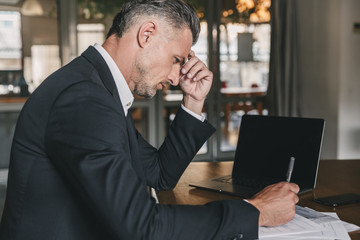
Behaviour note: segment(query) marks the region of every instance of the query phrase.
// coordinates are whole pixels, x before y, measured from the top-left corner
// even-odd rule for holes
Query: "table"
[[[0,97],[0,112],[20,112],[20,111],[22,108],[27,99],[27,97]]]
[[[356,204],[352,204],[334,208],[321,205],[311,200],[315,197],[320,197],[351,192],[360,194],[360,160],[321,160],[320,162],[316,188],[314,191],[300,195],[299,205],[305,207],[309,207],[318,211],[327,212],[336,212],[341,220],[360,226],[360,203]],[[192,162],[186,170],[175,188],[170,191],[158,191],[157,193],[160,204],[177,204],[202,205],[208,202],[212,201],[228,199],[242,199],[236,196],[189,187],[188,184],[191,182],[204,180],[210,178],[231,174],[233,163],[231,160],[226,162]],[[351,239],[360,240],[360,231],[350,233]]]

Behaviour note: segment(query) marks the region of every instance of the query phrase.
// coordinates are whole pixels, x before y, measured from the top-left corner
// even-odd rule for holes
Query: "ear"
[[[142,24],[139,30],[137,38],[138,40],[138,42],[141,48],[145,47],[147,43],[149,43],[152,39],[154,35],[157,31],[157,25],[153,22],[146,22]]]

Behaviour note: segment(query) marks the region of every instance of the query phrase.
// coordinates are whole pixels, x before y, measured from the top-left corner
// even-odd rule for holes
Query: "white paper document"
[[[345,228],[348,233],[355,231],[359,231],[360,229],[360,227],[354,224],[349,223],[344,221],[341,221]],[[332,216],[336,218],[338,218],[336,213],[334,212],[325,212],[324,214]]]
[[[306,207],[296,206],[296,214],[298,214],[316,223],[323,223],[337,221],[339,220],[335,212],[335,215],[327,214],[322,213]]]
[[[283,235],[290,235],[307,233],[312,232],[317,232],[318,230],[319,225],[311,221],[306,218],[296,214],[294,218],[288,223],[281,226],[275,227],[260,227],[259,230],[259,238],[261,239],[265,237],[270,237],[275,236],[277,237]]]
[[[340,220],[336,214],[337,213],[326,214],[313,210],[313,209],[296,206],[296,214],[293,220],[286,224],[278,227],[259,227],[259,239],[270,240],[295,240],[308,239],[317,240],[333,240],[337,239],[342,240],[346,240],[350,239],[350,238],[345,227],[345,223]]]

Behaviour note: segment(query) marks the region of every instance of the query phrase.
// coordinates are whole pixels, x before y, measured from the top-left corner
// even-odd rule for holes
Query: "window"
[[[78,52],[78,56],[79,55],[84,51],[91,45],[95,43],[102,44],[105,39],[104,35],[105,27],[103,24],[99,23],[93,23],[91,24],[78,24],[77,27],[78,47],[77,45]]]
[[[15,11],[0,11],[0,70],[21,70],[22,68],[21,60],[22,56],[21,26],[20,13]]]
[[[16,94],[20,92],[20,88],[17,86],[22,76],[22,61],[21,63],[22,54],[21,29],[21,25],[20,16],[19,12],[13,11],[0,11],[0,95],[9,95],[14,93]]]
[[[54,72],[61,67],[61,64],[59,54],[59,45],[31,45],[31,62],[32,71],[32,79],[34,88],[38,87],[47,76]],[[26,60],[30,61],[30,59]]]
[[[266,94],[268,83],[270,48],[270,23],[257,24],[235,23],[228,23],[220,26],[220,76],[221,86],[220,90],[223,101],[221,118],[222,119],[221,126],[222,131],[221,140],[220,151],[234,151],[236,147],[240,123],[242,114],[267,114],[267,110],[262,107],[262,99]]]
[[[217,158],[221,158],[229,156],[233,156],[237,143],[241,118],[245,114],[267,114],[267,110],[263,108],[263,101],[267,91],[269,70],[270,48],[270,10],[271,0],[226,0],[221,2],[220,6],[219,33],[219,82],[220,99],[218,109],[220,122],[217,126],[220,131],[217,140],[219,148]]]

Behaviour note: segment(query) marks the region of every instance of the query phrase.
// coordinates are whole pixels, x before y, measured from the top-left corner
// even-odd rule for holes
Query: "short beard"
[[[135,79],[132,81],[136,83],[135,84],[133,92],[138,95],[147,98],[145,99],[150,99],[154,97],[156,93],[157,89],[157,87],[156,86],[152,86],[147,82],[147,78],[149,78],[149,76],[148,72],[142,65],[139,61],[135,61],[134,66],[135,71],[137,72],[133,75],[135,75]]]

